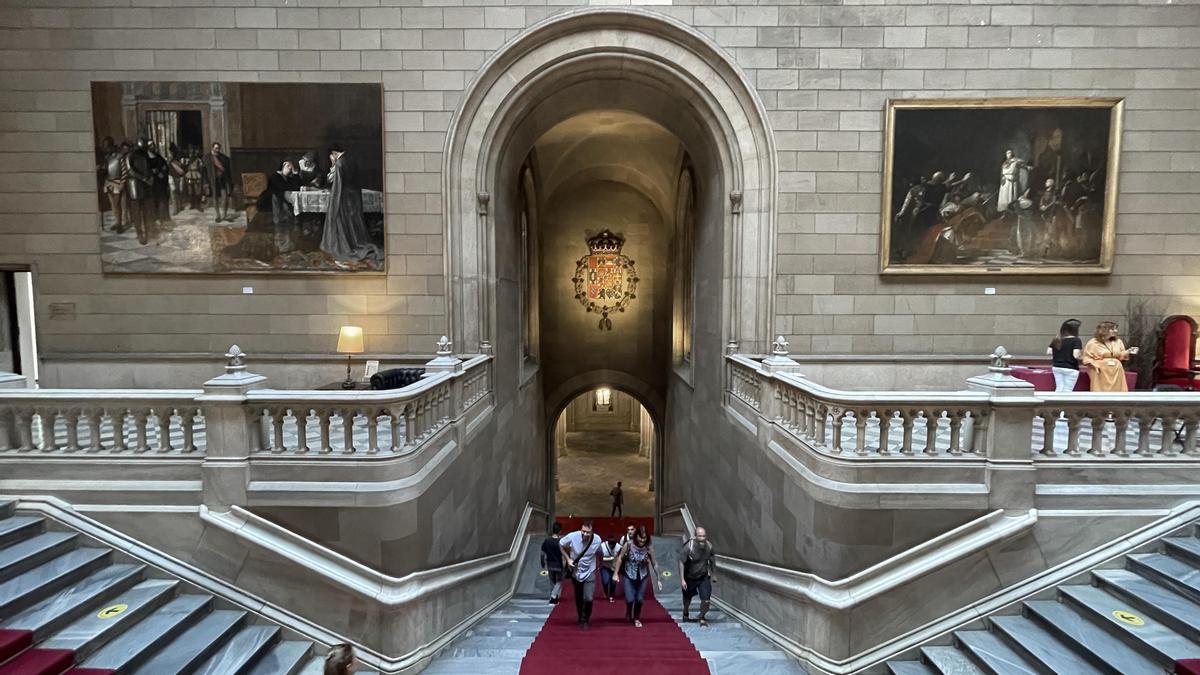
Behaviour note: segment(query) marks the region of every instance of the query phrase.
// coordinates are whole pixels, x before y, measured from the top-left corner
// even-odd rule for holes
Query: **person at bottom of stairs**
[[[623,584],[626,602],[626,620],[632,622],[637,627],[642,627],[640,617],[647,585],[651,577],[657,580],[657,590],[662,591],[662,584],[659,580],[647,530],[644,525],[639,527],[631,540],[625,544],[618,555],[615,567],[617,571],[618,580]]]
[[[686,622],[690,621],[690,607],[693,596],[700,595],[699,625],[708,626],[706,615],[709,610],[712,586],[715,581],[715,556],[713,545],[707,540],[706,531],[703,527],[697,527],[692,538],[683,546],[679,556],[679,571],[681,579],[683,599],[682,621]]]
[[[549,598],[549,604],[557,604],[561,593],[561,584],[563,573],[563,559],[560,544],[562,525],[554,522],[552,529],[552,534],[543,541],[541,548],[541,568],[546,571],[552,586]]]
[[[326,654],[324,668],[324,675],[351,675],[354,664],[353,646],[343,643],[332,646]]]

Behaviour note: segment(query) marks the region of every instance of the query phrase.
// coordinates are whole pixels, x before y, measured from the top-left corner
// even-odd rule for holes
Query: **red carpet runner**
[[[572,583],[564,579],[561,598],[524,657],[521,666],[521,675],[702,675],[710,672],[705,661],[690,641],[657,600],[648,591],[641,618],[644,627],[636,628],[625,621],[623,595],[618,586],[617,602],[607,603],[597,583],[590,631],[584,631],[577,625]],[[673,589],[664,583],[664,593]]]
[[[595,532],[606,540],[610,535],[619,537],[624,534],[628,525],[645,525],[649,535],[654,536],[653,523],[653,518],[644,517],[612,518],[601,517],[592,518]],[[554,521],[562,525],[564,534],[578,530],[585,519],[581,517],[560,517]]]

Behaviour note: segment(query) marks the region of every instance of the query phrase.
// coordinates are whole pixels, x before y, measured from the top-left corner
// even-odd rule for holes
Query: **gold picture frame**
[[[889,99],[885,119],[880,241],[880,274],[887,275],[1091,275],[1111,273],[1114,254],[1117,188],[1124,99],[1118,97]]]

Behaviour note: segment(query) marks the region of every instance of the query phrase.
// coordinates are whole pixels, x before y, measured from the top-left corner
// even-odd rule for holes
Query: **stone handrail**
[[[968,379],[966,390],[949,392],[903,391],[843,391],[824,387],[796,372],[800,365],[780,354],[761,361],[741,354],[726,355],[728,401],[746,405],[765,423],[783,429],[817,452],[846,459],[911,456],[917,458],[974,456],[1010,460],[1028,458],[1044,462],[1048,457],[1135,458],[1196,456],[1200,416],[1200,395],[1193,392],[1063,393],[1035,392],[1032,385],[1009,375],[1006,352],[999,348],[989,374]]]

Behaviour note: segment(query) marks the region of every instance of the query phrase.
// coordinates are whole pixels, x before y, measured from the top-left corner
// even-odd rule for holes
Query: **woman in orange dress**
[[[1138,347],[1127,348],[1120,338],[1117,323],[1110,321],[1104,321],[1097,326],[1094,336],[1087,342],[1082,352],[1082,362],[1087,367],[1090,380],[1090,391],[1095,392],[1128,392],[1124,369],[1122,362],[1138,352]]]

